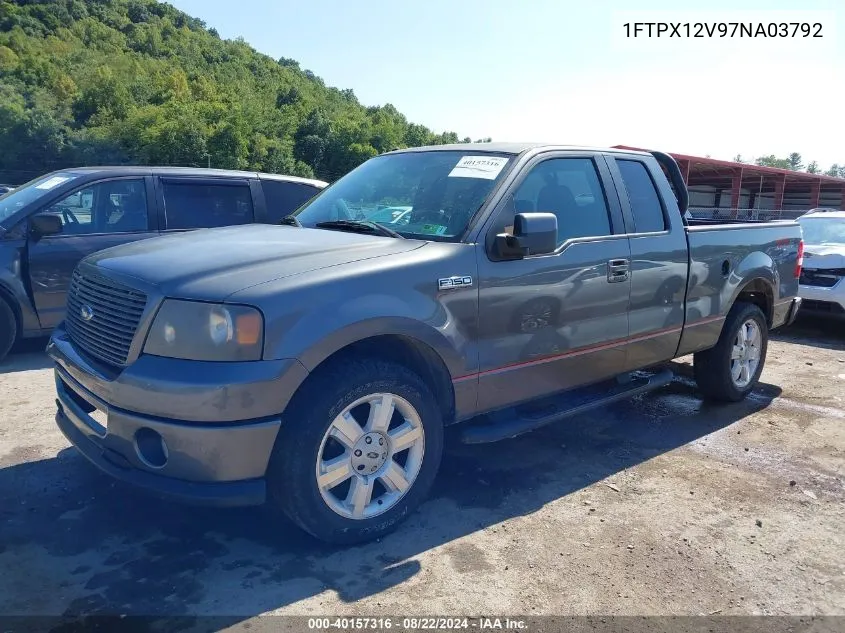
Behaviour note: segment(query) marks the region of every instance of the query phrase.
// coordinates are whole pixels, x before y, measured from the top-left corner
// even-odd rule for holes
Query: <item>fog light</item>
[[[158,432],[146,427],[142,427],[135,432],[134,436],[134,440],[136,452],[139,458],[146,466],[156,469],[160,469],[166,465],[168,458],[168,450],[165,442],[163,438]]]

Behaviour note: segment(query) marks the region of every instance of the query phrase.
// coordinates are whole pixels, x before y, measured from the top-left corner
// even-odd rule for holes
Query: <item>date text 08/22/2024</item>
[[[308,629],[312,631],[348,630],[396,630],[403,631],[426,630],[527,630],[526,620],[504,617],[410,617],[395,618],[387,617],[317,617],[308,619]]]

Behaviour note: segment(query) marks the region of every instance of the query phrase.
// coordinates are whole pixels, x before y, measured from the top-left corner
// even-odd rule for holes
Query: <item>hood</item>
[[[148,239],[114,247],[96,253],[83,260],[86,264],[138,279],[157,288],[164,296],[189,299],[222,300],[233,293],[254,285],[323,268],[405,252],[421,247],[425,242],[318,229],[253,224],[230,227],[198,230]]]
[[[811,269],[845,269],[845,245],[839,244],[813,245],[805,244],[804,259],[804,268]]]

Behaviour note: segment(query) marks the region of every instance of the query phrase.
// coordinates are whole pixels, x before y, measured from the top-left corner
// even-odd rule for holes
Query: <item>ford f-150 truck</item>
[[[66,319],[54,332],[47,349],[55,364],[59,428],[84,456],[109,475],[152,492],[187,501],[219,505],[268,504],[320,539],[341,544],[370,540],[391,530],[426,498],[440,464],[445,427],[451,425],[464,442],[480,443],[506,439],[578,413],[661,387],[671,381],[670,359],[694,353],[694,374],[703,396],[720,401],[739,401],[754,388],[764,365],[769,331],[795,318],[802,252],[802,232],[797,222],[719,223],[688,219],[686,187],[677,164],[668,154],[545,145],[487,143],[397,150],[372,158],[304,204],[278,226],[213,228],[114,247],[84,258],[73,273]],[[399,222],[370,220],[360,208],[410,207]]]

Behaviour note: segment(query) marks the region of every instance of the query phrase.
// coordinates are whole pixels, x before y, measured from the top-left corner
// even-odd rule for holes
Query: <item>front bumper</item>
[[[805,285],[799,285],[799,294],[804,301],[800,313],[836,318],[845,319],[845,281],[841,281],[831,288],[826,287]]]
[[[155,359],[158,372],[146,376],[144,364],[137,362],[113,378],[103,375],[79,354],[61,327],[54,332],[47,350],[55,362],[55,380],[57,396],[57,425],[70,442],[92,463],[107,474],[157,495],[205,505],[233,506],[262,504],[266,496],[264,477],[280,423],[281,399],[276,400],[274,415],[251,419],[244,413],[255,410],[255,400],[263,402],[268,391],[289,379],[279,375],[270,381],[244,382],[243,370],[250,376],[278,373],[281,361],[249,363],[263,366],[244,368],[245,363],[214,363],[192,362],[190,370],[180,372],[177,380],[166,380],[174,372],[160,369],[169,359]],[[177,411],[190,410],[194,419],[185,420],[173,415],[150,415],[148,410],[162,411],[163,403],[179,399]],[[126,405],[139,397],[139,391],[145,395],[144,413]],[[221,381],[214,386],[207,378],[210,371]],[[219,417],[236,417],[239,411],[241,418],[222,422]],[[232,373],[229,378],[219,375],[223,371]]]

